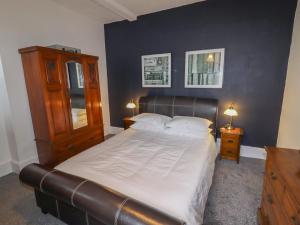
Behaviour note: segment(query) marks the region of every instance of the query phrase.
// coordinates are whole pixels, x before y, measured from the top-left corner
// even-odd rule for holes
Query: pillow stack
[[[140,114],[131,118],[131,119],[136,122],[130,127],[133,128],[142,130],[155,131],[164,131],[164,130],[166,127],[166,123],[172,120],[172,118],[164,115],[152,113],[143,113],[141,114]]]
[[[182,136],[194,136],[198,137],[202,135],[206,135],[211,132],[211,129],[209,128],[212,123],[212,122],[206,119],[198,117],[179,116],[175,116],[172,120],[167,123],[166,124],[166,132],[170,134],[174,134]]]
[[[179,116],[175,116],[173,119],[170,117],[163,115],[152,113],[143,113],[133,117],[132,120],[136,122],[130,127],[135,129],[151,131],[160,132],[164,132],[171,135],[183,136],[194,137],[198,137],[209,134],[213,130],[209,128],[213,123],[207,119],[198,117]]]

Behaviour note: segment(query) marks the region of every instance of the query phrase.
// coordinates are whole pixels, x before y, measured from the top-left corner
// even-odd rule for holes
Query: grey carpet
[[[215,173],[213,180],[213,184],[209,193],[208,200],[205,211],[204,220],[204,225],[256,225],[257,223],[256,213],[261,199],[263,180],[264,160],[245,158],[241,157],[240,164],[237,164],[233,161],[223,160],[216,163]]]
[[[205,212],[204,225],[256,225],[256,210],[259,205],[262,187],[264,160],[242,158],[239,165],[232,161],[223,160],[221,161],[217,160],[215,173],[212,186],[209,195]],[[61,225],[65,224],[50,215],[46,215],[42,214],[35,204],[33,192],[30,188],[24,186],[19,183],[18,176],[13,174],[0,178],[0,225]]]

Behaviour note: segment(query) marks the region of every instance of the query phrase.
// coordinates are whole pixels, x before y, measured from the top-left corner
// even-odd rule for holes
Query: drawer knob
[[[277,178],[277,177],[274,172],[271,172],[271,178],[272,180],[276,180]]]
[[[226,152],[232,154],[232,152],[233,151],[229,150]]]
[[[74,146],[75,145],[71,144],[67,146],[67,149],[70,150],[74,150]]]
[[[91,137],[87,140],[89,141],[93,141],[95,138],[96,137]]]
[[[227,143],[233,143],[235,141],[231,140],[227,140]]]
[[[273,200],[271,195],[269,193],[267,196],[267,201],[271,204],[273,204]]]
[[[299,221],[297,220],[296,216],[292,216],[291,219],[295,225],[300,225]]]

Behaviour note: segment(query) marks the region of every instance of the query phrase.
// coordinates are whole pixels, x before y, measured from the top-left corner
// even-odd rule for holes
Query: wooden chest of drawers
[[[260,225],[300,225],[300,151],[271,147],[267,147],[267,157],[263,191],[261,203],[261,206],[258,211],[258,220]]]

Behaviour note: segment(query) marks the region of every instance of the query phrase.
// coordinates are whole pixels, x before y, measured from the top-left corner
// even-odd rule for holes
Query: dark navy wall
[[[240,115],[234,120],[234,125],[245,128],[245,136],[242,144],[253,146],[275,145],[276,143],[289,53],[294,17],[297,1],[292,0],[209,0],[208,1],[151,14],[139,17],[137,21],[132,22],[124,21],[105,25],[108,78],[111,124],[113,126],[123,126],[122,117],[129,114],[124,105],[132,98],[137,100],[140,96],[151,95],[172,95],[195,96],[220,99],[219,125],[226,123],[229,119],[222,113],[228,105],[233,101]],[[222,89],[188,89],[184,88],[185,51],[193,50],[210,49],[225,48],[225,57],[224,80]],[[172,53],[172,88],[142,88],[141,55]]]

